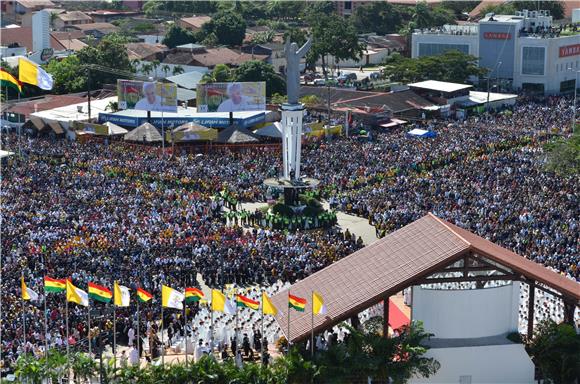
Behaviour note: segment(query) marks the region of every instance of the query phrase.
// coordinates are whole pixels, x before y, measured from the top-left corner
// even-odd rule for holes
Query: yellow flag
[[[21,282],[22,298],[24,300],[38,300],[39,297],[37,293],[26,286],[23,275],[21,278]]]
[[[266,294],[264,291],[262,294],[262,310],[263,314],[272,315],[276,315],[277,313],[277,309],[273,304],[270,299]]]
[[[76,287],[67,279],[66,282],[66,295],[67,301],[76,303],[83,306],[89,306],[88,293]]]
[[[313,292],[312,295],[312,307],[313,313],[318,315],[322,315],[327,313],[326,307],[323,300],[321,295],[317,292]]]
[[[162,284],[162,306],[168,308],[183,309],[183,302],[185,298],[184,294],[176,290]]]
[[[114,284],[114,305],[118,307],[128,307],[130,302],[130,295],[129,288],[128,288],[124,286],[120,285],[115,281]]]
[[[212,293],[211,306],[212,311],[218,311],[223,312],[225,311],[226,297],[223,293],[218,290],[214,289],[212,289]]]

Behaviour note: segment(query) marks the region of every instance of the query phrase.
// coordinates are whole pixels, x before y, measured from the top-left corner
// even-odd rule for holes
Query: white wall
[[[408,382],[412,384],[427,383],[464,383],[479,384],[498,383],[505,384],[534,383],[534,365],[525,351],[523,344],[507,344],[488,346],[453,348],[443,348],[431,349],[427,352],[426,357],[432,357],[440,363],[441,367],[435,375],[429,378],[413,378]],[[471,376],[471,381],[466,380]]]
[[[419,43],[442,44],[464,44],[469,46],[469,54],[479,57],[479,37],[477,34],[471,35],[455,35],[443,33],[438,34],[436,33],[412,33],[411,50],[411,54],[412,58],[417,58],[419,54]]]
[[[446,290],[424,289],[419,286],[413,286],[413,304],[412,319],[423,321],[425,329],[429,332],[433,333],[435,338],[474,338],[492,336],[517,331],[518,327],[517,319],[519,304],[519,283],[515,282],[501,287],[469,290]]]

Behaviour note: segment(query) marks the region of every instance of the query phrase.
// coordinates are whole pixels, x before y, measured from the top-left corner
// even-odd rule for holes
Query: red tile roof
[[[296,296],[307,298],[309,302],[304,313],[291,311],[290,332],[291,340],[298,341],[308,336],[311,330],[311,293],[315,290],[320,293],[324,300],[328,311],[326,315],[313,317],[315,331],[325,330],[378,303],[387,296],[392,295],[413,284],[420,279],[472,252],[500,263],[522,275],[538,281],[576,300],[580,300],[580,284],[469,232],[444,221],[429,213],[422,218],[392,233],[370,245],[334,263],[322,270],[292,285],[289,290],[282,291],[271,299],[279,310],[276,319],[286,336],[288,331],[288,292]]]
[[[210,16],[194,16],[192,17],[181,18],[180,21],[181,25],[185,24],[185,26],[189,26],[195,29],[199,29],[203,26],[202,25],[212,20]]]
[[[85,102],[86,98],[79,95],[46,95],[45,97],[15,103],[7,107],[5,111],[28,116],[36,111],[43,111],[65,106]]]
[[[32,27],[22,27],[18,28],[0,28],[0,44],[3,46],[7,46],[11,44],[16,43],[21,47],[25,47],[28,51],[32,51],[33,47],[32,31]],[[51,33],[50,42],[51,47],[55,50],[62,50],[67,49],[55,38],[54,38]]]
[[[254,60],[266,60],[268,56],[262,55],[252,55],[238,52],[228,48],[208,48],[204,51],[198,53],[185,50],[175,50],[167,56],[163,62],[169,64],[192,65],[209,67],[213,67],[218,64],[223,64],[237,66],[247,61]]]

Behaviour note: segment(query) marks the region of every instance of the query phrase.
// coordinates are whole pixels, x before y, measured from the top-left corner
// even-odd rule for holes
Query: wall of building
[[[415,58],[428,55],[429,51],[434,52],[442,52],[446,50],[457,49],[463,52],[479,57],[479,50],[478,46],[479,40],[477,35],[458,35],[429,33],[414,33],[412,36],[412,57]]]
[[[506,79],[513,79],[515,60],[515,49],[518,32],[520,28],[520,24],[516,23],[483,22],[479,24],[479,48],[480,66],[488,68],[492,70],[497,67],[491,76]],[[497,64],[501,61],[501,65]]]
[[[409,382],[413,384],[426,383],[467,383],[471,384],[496,383],[508,383],[512,384],[521,383],[534,384],[534,365],[525,351],[523,344],[507,344],[505,345],[498,345],[474,347],[452,348],[433,348],[427,352],[426,356],[434,358],[442,365],[436,374],[429,378],[413,378]]]
[[[544,38],[524,37],[519,39],[518,43],[515,67],[515,73],[513,85],[514,89],[521,90],[524,84],[543,84],[545,94],[551,94],[560,93],[562,82],[576,79],[576,71],[580,71],[580,35],[556,38]],[[530,65],[529,61],[540,61],[538,56],[529,56],[530,49],[536,52],[543,52],[543,70],[542,74],[533,74],[529,70],[537,66],[534,63]],[[577,88],[580,84],[576,84]]]
[[[436,338],[475,338],[492,336],[517,331],[518,327],[517,319],[519,303],[519,283],[515,282],[501,287],[469,290],[446,290],[424,289],[419,286],[413,286],[413,305],[412,318],[423,322],[426,330],[434,334]]]

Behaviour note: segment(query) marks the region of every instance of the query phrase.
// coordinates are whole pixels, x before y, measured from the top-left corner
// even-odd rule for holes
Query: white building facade
[[[522,11],[512,15],[497,15],[489,14],[476,25],[460,26],[445,26],[436,30],[416,31],[412,36],[412,57],[418,57],[439,54],[451,50],[458,50],[480,58],[480,65],[489,69],[490,78],[510,84],[513,90],[537,94],[557,94],[571,92],[580,85],[576,80],[577,73],[580,69],[580,34],[568,36],[559,36],[552,28],[552,17],[545,11]]]

